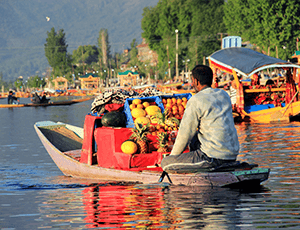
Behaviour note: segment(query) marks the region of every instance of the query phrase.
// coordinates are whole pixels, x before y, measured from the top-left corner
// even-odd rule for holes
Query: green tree
[[[129,54],[130,62],[129,60],[129,65],[134,66],[139,66],[138,53],[137,44],[138,46],[136,39],[133,39],[130,45],[131,46]]]
[[[37,75],[33,76],[32,76],[28,78],[27,84],[29,88],[37,88],[44,87],[46,83],[44,78],[41,78]]]
[[[53,68],[53,75],[63,75],[70,71],[71,65],[70,66],[71,60],[70,55],[68,55],[67,50],[68,45],[66,43],[65,34],[63,29],[62,29],[57,32],[55,31],[54,26],[49,33],[48,31],[47,34],[46,43],[44,44],[45,50],[45,55],[48,60],[49,65]]]
[[[22,89],[23,85],[23,79],[19,79],[19,78],[15,80],[14,85],[16,88],[17,89],[19,90]]]
[[[98,42],[99,56],[99,62],[100,68],[105,67],[107,68],[108,66],[108,60],[110,57],[110,49],[108,33],[107,29],[101,29],[99,32]]]
[[[223,0],[213,0],[209,1],[203,0],[176,0],[170,1],[166,0],[162,0],[154,7],[150,7],[144,8],[142,23],[142,37],[145,38],[148,43],[150,48],[158,53],[159,59],[159,67],[160,72],[166,72],[168,65],[168,61],[170,61],[171,69],[173,69],[175,65],[176,43],[176,35],[175,30],[178,29],[178,51],[179,59],[178,64],[181,69],[185,68],[185,64],[183,61],[190,59],[189,66],[190,67],[203,60],[203,56],[207,56],[220,48],[221,41],[217,38],[219,33],[225,33],[226,31],[223,21]]]
[[[192,66],[193,65],[202,63],[203,57],[206,57],[210,55],[221,48],[221,41],[220,37],[227,32],[225,25],[223,21],[224,11],[223,7],[225,2],[222,0],[217,0],[205,1],[201,1],[192,1],[192,18],[191,37],[189,41],[189,45],[188,56],[190,57]]]
[[[93,63],[98,61],[98,50],[96,46],[88,45],[84,45],[86,46],[80,46],[75,50],[73,51],[72,58],[72,62],[75,64],[86,64],[90,65]]]
[[[279,58],[288,60],[296,49],[296,40],[300,35],[299,27],[300,19],[300,6],[298,0],[279,1],[267,0],[228,0],[224,7],[224,21],[230,35],[236,35],[241,36],[243,40],[249,41],[257,46],[265,53],[275,57],[278,55]]]
[[[9,89],[13,88],[13,84],[11,80],[8,82],[3,79],[3,74],[4,73],[0,72],[0,92],[2,92],[2,87],[4,87],[4,91],[8,91]]]
[[[6,83],[3,79],[3,74],[4,73],[0,72],[0,88],[2,91],[2,86],[6,87],[5,86],[5,82]]]

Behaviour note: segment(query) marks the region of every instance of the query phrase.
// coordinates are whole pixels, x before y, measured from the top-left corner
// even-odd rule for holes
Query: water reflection
[[[170,221],[166,214],[165,216],[166,211],[164,208],[164,188],[159,187],[138,188],[133,185],[131,186],[118,185],[110,186],[105,186],[97,184],[83,190],[83,201],[86,212],[86,217],[83,219],[89,224],[85,225],[89,228],[99,227],[104,228],[124,228],[128,227],[141,228],[156,228],[164,226]]]
[[[268,195],[266,190],[262,189],[254,193],[244,193],[240,191],[222,188],[194,187],[155,185],[151,186],[120,183],[103,183],[99,184],[92,184],[85,188],[80,192],[74,190],[51,192],[48,194],[43,194],[49,196],[40,208],[40,212],[44,214],[41,218],[45,224],[44,227],[65,223],[69,227],[73,229],[89,228],[114,229],[158,229],[162,228],[171,229],[241,229],[246,226],[253,226],[252,212],[257,210],[252,206],[244,206],[245,203],[251,202],[257,200],[264,200]]]

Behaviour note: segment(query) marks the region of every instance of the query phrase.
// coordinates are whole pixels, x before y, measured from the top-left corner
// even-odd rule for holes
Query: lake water
[[[170,186],[163,184],[144,185],[114,182],[79,180],[63,176],[43,147],[34,130],[33,126],[35,122],[44,120],[59,121],[83,127],[84,117],[90,111],[92,100],[68,106],[61,106],[28,108],[0,109],[0,230],[23,229],[139,229],[274,229],[280,228],[287,229],[300,229],[300,122],[276,124],[236,124],[241,147],[240,160],[258,164],[262,167],[271,169],[270,178],[258,189],[250,191],[244,191],[221,188],[199,187]],[[21,99],[25,104],[30,99]],[[0,100],[0,103],[6,103],[6,100]]]

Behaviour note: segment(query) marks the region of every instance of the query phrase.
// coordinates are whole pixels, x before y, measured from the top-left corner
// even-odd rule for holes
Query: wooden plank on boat
[[[65,126],[61,125],[61,126],[50,127],[46,127],[40,128],[41,132],[48,137],[49,141],[57,148],[64,152],[77,149],[81,149],[82,145],[82,138],[81,138],[72,131],[67,129]]]

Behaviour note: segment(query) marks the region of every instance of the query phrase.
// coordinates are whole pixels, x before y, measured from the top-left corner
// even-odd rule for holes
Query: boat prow
[[[96,136],[94,132],[90,133],[86,130],[87,128],[85,122],[85,129],[78,127],[62,123],[49,121],[37,122],[34,126],[36,132],[48,153],[55,163],[65,176],[70,176],[76,178],[81,178],[112,181],[121,181],[143,183],[147,184],[151,183],[166,182],[176,185],[197,186],[228,187],[250,187],[258,185],[269,178],[270,169],[264,168],[258,168],[254,165],[247,164],[242,167],[236,167],[235,169],[200,172],[184,173],[169,173],[163,172],[162,168],[155,163],[147,166],[123,169],[119,169],[101,166],[101,155],[96,161],[94,156],[101,153],[93,151],[95,143],[89,141],[90,147],[85,147],[85,140],[86,136],[91,134],[92,138],[97,138],[100,134],[101,128],[97,128]],[[133,156],[123,156],[121,152],[112,152],[111,154],[118,158],[119,164],[126,162],[127,159],[131,163]],[[110,138],[107,131],[106,136],[101,138],[106,138],[106,148],[111,148],[109,142]],[[162,154],[154,153],[153,157],[158,158],[158,162],[163,158]],[[92,156],[88,156],[84,160],[87,149],[90,148]],[[152,156],[148,154],[147,158],[151,159]]]

